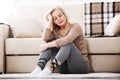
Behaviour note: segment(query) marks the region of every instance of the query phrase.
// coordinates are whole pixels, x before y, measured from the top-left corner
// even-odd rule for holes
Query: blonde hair
[[[68,22],[68,18],[65,12],[61,7],[57,6],[58,7],[53,7],[53,8],[49,10],[45,17],[45,19],[48,23],[48,15],[51,14],[56,10],[60,10],[66,18],[67,23]],[[51,31],[53,31],[56,27],[58,25],[55,25],[54,20],[51,26]]]

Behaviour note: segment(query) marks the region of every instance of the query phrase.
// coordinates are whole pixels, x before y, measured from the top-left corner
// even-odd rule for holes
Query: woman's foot
[[[42,71],[40,67],[36,67],[30,74],[31,75],[35,75],[41,72]]]
[[[51,74],[53,72],[48,68],[43,69],[40,73],[39,73],[35,76],[42,77],[47,76]]]

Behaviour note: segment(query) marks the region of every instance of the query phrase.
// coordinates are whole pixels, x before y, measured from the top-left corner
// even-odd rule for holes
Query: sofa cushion
[[[105,35],[110,35],[108,36],[116,35],[120,33],[120,14],[116,16],[115,16],[108,25],[105,30]]]
[[[85,9],[84,13],[85,11],[84,15],[85,13],[85,17],[84,20],[85,18],[84,24],[85,22],[85,32],[86,36],[93,36],[100,35],[104,35],[105,29],[107,26],[109,22],[113,17],[114,16],[118,14],[119,14],[120,10],[119,8],[120,2],[94,2],[94,3],[92,2],[90,3],[85,3],[84,5]]]
[[[8,38],[8,40],[7,38],[5,42],[6,44],[5,43],[6,49],[6,54],[9,55],[16,55],[23,54],[21,55],[26,54],[24,55],[29,54],[39,54],[39,51],[40,45],[44,43],[44,41],[40,38]]]
[[[86,38],[87,46],[89,55],[90,54],[120,54],[120,37],[99,37],[97,38]]]
[[[6,63],[7,61],[6,66],[7,64],[6,69],[7,69],[6,72],[18,72],[16,73],[20,72],[22,73],[25,72],[31,72],[35,69],[37,61],[39,57],[38,55],[34,55],[32,56],[6,56]]]
[[[10,20],[10,24],[12,29],[13,37],[16,38],[29,38],[34,37],[32,38],[41,37],[41,31],[40,27],[43,27],[41,26],[40,26],[35,18],[14,18]]]
[[[90,55],[91,71],[92,70],[94,72],[120,72],[120,61],[119,63],[120,59],[120,55]]]

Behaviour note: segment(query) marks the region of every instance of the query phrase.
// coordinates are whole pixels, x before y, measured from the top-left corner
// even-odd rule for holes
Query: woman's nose
[[[58,18],[58,22],[59,21],[62,19]]]

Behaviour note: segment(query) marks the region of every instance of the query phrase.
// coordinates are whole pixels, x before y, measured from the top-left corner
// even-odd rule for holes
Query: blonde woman
[[[75,23],[74,24],[70,23],[63,9],[59,7],[54,7],[56,8],[51,9],[49,13],[47,14],[46,18],[47,24],[42,36],[43,40],[47,42],[46,43],[40,46],[40,57],[37,64],[38,66],[35,70],[30,73],[33,75],[45,76],[49,75],[56,69],[57,72],[65,74],[70,74],[70,73],[74,74],[78,74],[87,73],[89,72],[89,61],[88,59],[86,47],[84,39],[83,33],[80,27],[82,27],[79,24]],[[50,59],[51,61],[51,63],[46,67],[45,68],[46,64]]]

